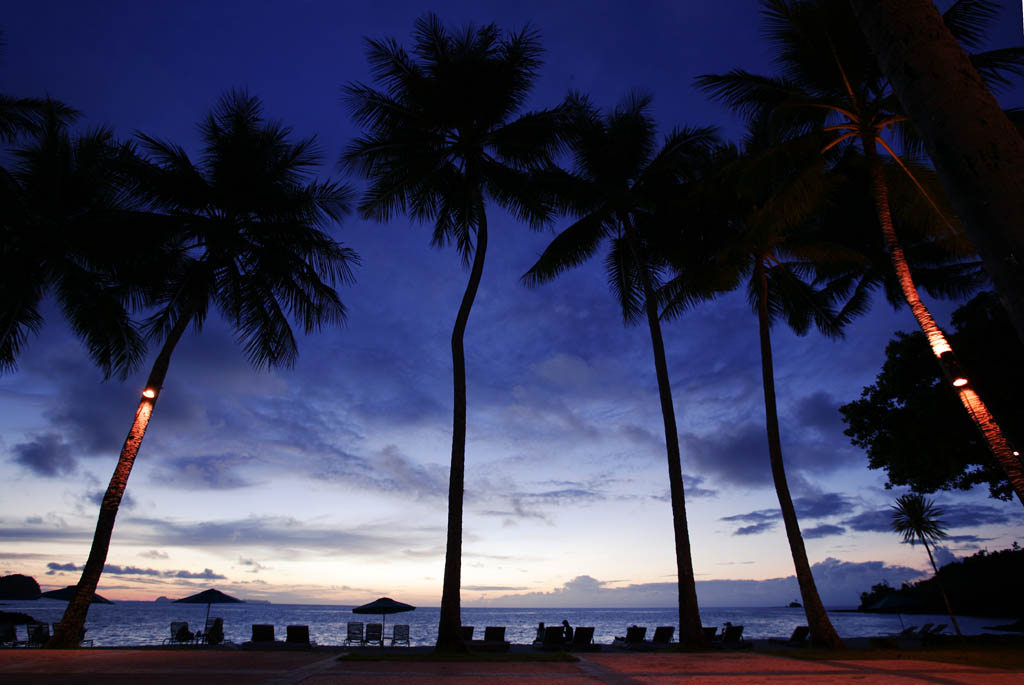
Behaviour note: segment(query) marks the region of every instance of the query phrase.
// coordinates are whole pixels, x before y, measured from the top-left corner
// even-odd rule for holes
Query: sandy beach
[[[336,683],[426,683],[452,679],[465,683],[523,682],[564,683],[660,683],[683,682],[735,683],[922,683],[1024,683],[1024,669],[1004,669],[930,661],[924,652],[919,658],[807,660],[753,650],[738,652],[645,652],[597,652],[576,655],[579,661],[469,661],[447,662],[409,659],[372,661],[338,659],[349,651],[335,646],[301,650],[193,649],[183,648],[47,650],[13,649],[0,651],[0,681],[26,684],[145,683],[153,685],[187,682],[193,684],[262,683],[268,685],[326,685]]]

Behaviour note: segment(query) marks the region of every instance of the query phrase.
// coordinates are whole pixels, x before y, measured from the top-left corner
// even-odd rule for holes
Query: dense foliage
[[[991,496],[1008,500],[1013,493],[1000,466],[996,463],[973,423],[965,414],[954,392],[945,384],[922,332],[898,333],[886,348],[886,361],[874,384],[863,389],[861,398],[840,407],[852,443],[868,451],[869,468],[887,470],[888,486],[908,486],[917,492],[930,493],[937,490],[964,489],[987,483]],[[982,293],[954,312],[950,337],[957,350],[961,366],[990,401],[991,407],[1013,443],[1020,446],[1022,433],[1019,417],[1024,416],[1024,403],[1018,390],[1024,382],[1024,350],[1005,312],[993,293]]]

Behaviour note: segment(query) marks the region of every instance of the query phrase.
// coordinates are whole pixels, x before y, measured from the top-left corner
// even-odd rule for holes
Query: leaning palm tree
[[[939,578],[938,569],[928,542],[934,544],[947,536],[944,522],[939,518],[944,512],[933,504],[934,502],[917,493],[909,493],[899,497],[892,507],[892,529],[903,537],[903,541],[914,545],[917,540],[924,545],[935,575],[935,579],[945,604],[952,624],[958,636],[962,636],[948,598]]]
[[[680,643],[697,646],[703,641],[687,522],[681,460],[675,414],[658,309],[659,275],[665,266],[659,249],[663,234],[680,223],[682,217],[668,211],[687,181],[697,176],[707,162],[715,136],[711,128],[676,129],[657,147],[656,126],[649,112],[650,97],[633,95],[604,117],[592,111],[579,118],[574,148],[575,168],[573,172],[548,172],[546,181],[557,202],[578,218],[558,234],[523,278],[526,285],[537,286],[590,259],[607,239],[609,251],[605,259],[609,284],[628,325],[646,318],[651,338],[665,434],[677,570]],[[712,297],[713,285],[695,278],[689,282],[701,285],[686,292],[694,301]]]
[[[359,206],[364,217],[387,222],[397,211],[434,225],[432,244],[441,247],[453,242],[465,264],[471,263],[469,278],[454,324],[451,340],[453,367],[454,403],[446,552],[437,651],[462,650],[460,587],[467,409],[464,336],[471,308],[481,280],[488,240],[487,200],[505,207],[535,229],[543,225],[551,211],[532,186],[530,171],[548,165],[566,136],[570,103],[553,109],[519,114],[541,65],[538,35],[530,29],[504,36],[495,24],[449,32],[434,14],[416,21],[411,54],[393,40],[368,40],[368,57],[377,87],[351,82],[345,91],[354,119],[368,131],[349,145],[341,164],[372,181]]]
[[[919,295],[903,249],[894,227],[888,187],[879,147],[901,164],[903,160],[882,134],[889,127],[897,129],[905,149],[912,153],[921,147],[910,124],[864,41],[848,3],[828,0],[762,0],[767,37],[778,47],[777,61],[783,74],[771,78],[736,69],[726,75],[702,75],[697,82],[712,95],[751,117],[769,111],[779,120],[799,130],[829,131],[836,135],[824,150],[859,142],[868,167],[878,222],[904,297],[930,345],[944,373],[1024,504],[1024,467],[991,414],[956,362],[951,346]],[[947,11],[949,28],[957,35],[973,35],[983,17],[984,0],[961,0]],[[1017,68],[1024,59],[1024,49],[976,54],[975,59],[986,65],[982,73],[990,79]]]
[[[131,318],[127,309],[140,295],[145,270],[134,268],[159,256],[163,248],[159,231],[138,231],[144,213],[122,172],[135,159],[131,148],[116,141],[110,129],[100,128],[74,136],[67,129],[62,109],[52,102],[44,110],[36,136],[12,151],[13,165],[0,171],[0,373],[14,371],[31,334],[43,326],[42,302],[53,296],[75,334],[81,339],[106,378],[116,375],[123,379],[133,371],[145,355],[145,341]]]
[[[851,259],[850,250],[824,239],[820,218],[833,192],[829,180],[823,173],[824,162],[816,140],[806,137],[792,141],[774,140],[768,127],[763,123],[750,127],[741,151],[732,146],[721,146],[716,155],[716,169],[702,185],[700,204],[721,207],[722,232],[731,232],[731,239],[717,259],[721,269],[737,270],[749,276],[748,294],[758,319],[769,462],[813,644],[837,648],[844,646],[826,612],[814,581],[785,472],[777,409],[770,330],[773,322],[782,317],[797,334],[804,335],[812,323],[827,336],[838,337],[845,320],[853,311],[838,315],[833,309],[833,292],[816,287],[805,278],[815,274],[817,263],[826,260],[841,262]],[[678,316],[691,305],[678,279],[688,276],[685,268],[662,289],[666,317]]]
[[[166,376],[174,349],[189,326],[200,332],[211,304],[236,328],[237,338],[255,368],[294,364],[298,350],[288,317],[298,320],[306,333],[345,319],[345,309],[332,285],[351,280],[350,266],[358,259],[353,252],[334,241],[323,229],[348,212],[350,189],[334,183],[309,181],[310,172],[320,160],[313,138],[290,142],[290,129],[264,119],[260,100],[243,92],[230,92],[200,123],[203,146],[202,158],[194,164],[182,148],[141,134],[138,138],[152,159],[137,169],[140,187],[175,226],[180,258],[162,274],[166,281],[155,303],[157,310],[146,324],[151,337],[163,343],[149,375],[133,421],[102,503],[90,553],[78,584],[49,647],[68,647],[76,645],[106,559],[116,516],[130,474]]]

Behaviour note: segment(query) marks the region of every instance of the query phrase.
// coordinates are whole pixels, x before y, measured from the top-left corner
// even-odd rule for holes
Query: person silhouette
[[[539,642],[543,642],[545,633],[545,626],[544,622],[539,622],[537,629],[536,639],[535,641]]]
[[[563,631],[563,638],[565,642],[571,642],[573,637],[573,629],[567,620],[563,620],[562,625],[564,626]]]

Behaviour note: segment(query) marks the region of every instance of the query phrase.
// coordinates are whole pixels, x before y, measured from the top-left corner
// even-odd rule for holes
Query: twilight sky
[[[340,291],[350,313],[348,325],[301,339],[296,368],[255,373],[226,325],[216,318],[179,345],[121,508],[99,593],[113,599],[175,598],[212,585],[237,596],[278,602],[361,603],[384,594],[422,606],[439,604],[443,564],[451,417],[450,329],[468,274],[454,251],[429,248],[430,228],[399,217],[386,225],[349,218],[333,234],[362,257],[356,284]],[[413,21],[431,8],[449,25],[494,22],[507,31],[530,23],[541,30],[546,62],[529,106],[551,106],[575,88],[607,108],[633,89],[654,93],[654,112],[666,133],[674,125],[718,125],[727,138],[740,134],[739,121],[690,86],[695,76],[739,67],[762,73],[773,71],[753,0],[588,2],[442,0],[430,7],[413,2],[84,1],[12,5],[1,19],[8,46],[0,60],[0,93],[21,96],[53,96],[85,112],[80,127],[108,124],[124,139],[139,131],[197,150],[196,123],[225,91],[236,86],[262,98],[268,118],[284,120],[300,137],[317,134],[325,156],[320,178],[340,179],[335,160],[356,131],[340,99],[342,84],[369,79],[362,37],[393,37],[408,45]],[[623,327],[598,260],[534,291],[518,281],[550,240],[493,209],[487,265],[466,338],[469,396],[463,596],[466,606],[673,606],[675,569],[661,416],[647,329]],[[777,605],[799,597],[768,466],[755,315],[736,293],[699,308],[664,328],[678,419],[698,593],[705,606]],[[105,382],[50,305],[44,330],[32,340],[17,372],[0,379],[0,574],[30,573],[47,589],[75,583],[87,554],[100,498],[130,424],[150,360],[127,383]],[[826,605],[855,604],[859,593],[885,578],[893,585],[922,574],[927,557],[888,532],[888,507],[898,495],[846,439],[837,409],[874,380],[893,332],[915,327],[907,309],[895,313],[881,299],[839,342],[775,329],[773,338],[785,459],[811,561]],[[1024,521],[1020,504],[989,500],[984,491],[936,494],[953,534],[939,559],[1010,546]],[[990,32],[993,47],[1021,44],[1021,10],[1010,1]],[[1024,105],[1024,88],[999,95],[1005,106]],[[928,301],[941,323],[957,304]]]

